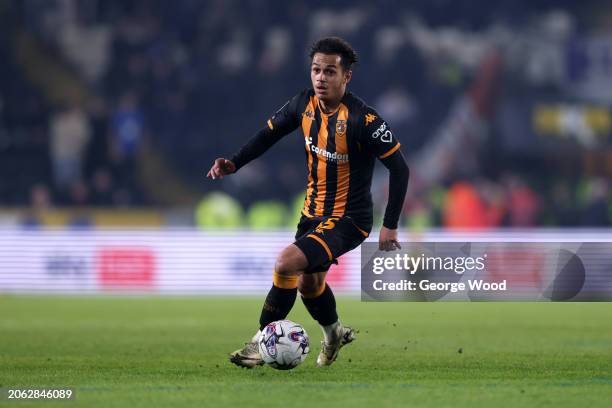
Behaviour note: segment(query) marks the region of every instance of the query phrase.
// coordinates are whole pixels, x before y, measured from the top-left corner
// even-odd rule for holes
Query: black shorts
[[[367,238],[368,233],[358,227],[350,217],[317,217],[309,218],[303,215],[298,225],[294,244],[305,254],[309,264],[304,273],[312,273],[328,271],[332,264],[337,264],[337,258],[360,245]]]

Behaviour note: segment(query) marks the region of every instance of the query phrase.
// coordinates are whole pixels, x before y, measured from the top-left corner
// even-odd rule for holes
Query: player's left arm
[[[378,158],[389,171],[389,197],[379,238],[379,249],[387,251],[401,248],[397,236],[397,228],[407,189],[409,177],[409,168],[400,149],[400,144],[387,123],[372,109],[368,109],[364,118],[365,124],[364,140],[369,146],[370,151]]]
[[[397,249],[401,249],[397,236],[397,228],[407,189],[409,177],[409,168],[401,151],[398,149],[389,156],[380,160],[389,171],[389,195],[379,239],[379,248],[386,251]]]

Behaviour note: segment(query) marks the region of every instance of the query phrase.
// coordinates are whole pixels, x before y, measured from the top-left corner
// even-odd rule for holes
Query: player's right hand
[[[234,173],[236,170],[236,166],[232,161],[222,158],[217,158],[211,168],[207,174],[207,177],[214,179],[221,179],[225,176]]]

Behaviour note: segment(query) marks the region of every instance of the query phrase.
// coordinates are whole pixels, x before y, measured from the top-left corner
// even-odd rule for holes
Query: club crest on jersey
[[[336,133],[338,136],[342,136],[345,134],[347,127],[346,120],[338,120],[336,124]]]
[[[369,113],[365,115],[365,124],[368,125],[376,119],[376,115],[374,115]]]

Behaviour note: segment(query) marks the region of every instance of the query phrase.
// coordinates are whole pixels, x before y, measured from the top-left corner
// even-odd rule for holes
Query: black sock
[[[320,325],[325,326],[335,323],[338,319],[338,316],[336,310],[336,304],[334,295],[330,287],[327,284],[322,294],[314,298],[308,298],[302,297],[302,300],[306,308],[310,314]]]
[[[295,302],[297,294],[297,288],[287,289],[280,288],[273,285],[268,294],[265,300],[260,317],[260,331],[268,324],[274,321],[285,319],[292,308]]]

